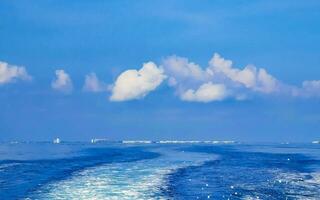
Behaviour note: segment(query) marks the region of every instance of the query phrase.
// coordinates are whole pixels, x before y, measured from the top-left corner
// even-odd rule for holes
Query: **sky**
[[[320,2],[316,0],[303,1],[289,0],[251,1],[247,0],[225,1],[221,0],[199,1],[156,1],[110,1],[94,0],[90,1],[16,0],[2,0],[0,4],[0,141],[23,140],[44,141],[57,137],[67,141],[86,141],[92,138],[106,138],[112,140],[177,140],[233,140],[247,142],[309,142],[320,138]]]

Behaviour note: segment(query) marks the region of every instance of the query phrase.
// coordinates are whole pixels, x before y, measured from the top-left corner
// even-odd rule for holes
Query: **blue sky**
[[[0,2],[0,67],[0,140],[50,140],[55,137],[59,137],[63,140],[87,140],[93,137],[115,139],[221,139],[247,141],[308,141],[320,138],[320,22],[320,1],[201,1],[50,1],[19,1],[5,0]]]

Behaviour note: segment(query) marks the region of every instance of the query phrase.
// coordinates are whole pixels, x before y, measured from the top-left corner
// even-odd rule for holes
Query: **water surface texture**
[[[80,143],[63,143],[59,144],[43,143],[19,143],[15,144],[3,143],[0,146],[0,199],[320,199],[320,145],[316,144],[182,144],[130,144],[102,143],[98,144]]]

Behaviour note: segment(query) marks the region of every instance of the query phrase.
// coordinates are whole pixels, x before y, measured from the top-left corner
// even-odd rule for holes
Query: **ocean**
[[[320,144],[273,144],[217,143],[149,143],[130,143],[126,144],[109,142],[86,143],[78,142],[63,142],[59,144],[54,144],[47,142],[25,142],[21,143],[0,143],[0,199],[6,200],[15,199],[116,199],[124,200],[131,199],[235,199],[265,199],[269,200],[278,199],[282,200],[289,199],[320,199]]]

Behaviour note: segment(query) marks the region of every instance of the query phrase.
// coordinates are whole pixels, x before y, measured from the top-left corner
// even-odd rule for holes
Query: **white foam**
[[[320,172],[303,173],[283,172],[278,175],[277,179],[279,183],[284,184],[285,184],[285,189],[288,196],[297,199],[312,200],[316,199],[320,197]],[[295,192],[298,191],[300,192]]]
[[[155,159],[145,160],[134,162],[108,164],[101,166],[95,167],[78,172],[68,179],[53,183],[46,186],[37,191],[35,195],[35,199],[111,199],[131,199],[168,199],[168,197],[163,196],[162,190],[166,190],[166,176],[179,168],[192,165],[199,165],[206,161],[215,159],[216,157],[211,155],[198,153],[177,152],[173,150],[167,149],[163,152],[159,152],[159,148],[153,151],[161,153],[164,155]]]

